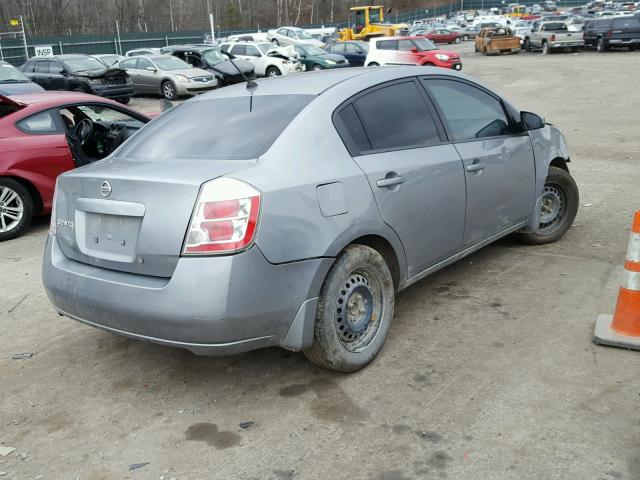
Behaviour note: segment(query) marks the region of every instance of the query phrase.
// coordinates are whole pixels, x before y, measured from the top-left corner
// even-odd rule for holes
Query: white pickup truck
[[[569,49],[574,50],[584,48],[583,32],[570,31],[566,23],[558,21],[551,21],[549,22],[541,22],[534,26],[532,31],[524,40],[524,46],[526,50],[541,49],[543,54],[548,54],[555,50]]]

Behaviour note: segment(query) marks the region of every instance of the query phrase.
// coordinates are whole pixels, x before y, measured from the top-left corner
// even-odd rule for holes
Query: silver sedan
[[[322,48],[326,47],[324,43],[314,38],[305,30],[298,27],[282,27],[277,29],[269,30],[267,34],[267,39],[277,46],[296,45],[310,44]]]
[[[135,94],[160,94],[169,100],[174,100],[181,96],[189,96],[202,93],[217,87],[217,81],[214,75],[205,70],[193,67],[181,59],[167,55],[155,55],[153,56],[135,56],[121,61],[119,65],[121,69],[126,70],[132,81]]]

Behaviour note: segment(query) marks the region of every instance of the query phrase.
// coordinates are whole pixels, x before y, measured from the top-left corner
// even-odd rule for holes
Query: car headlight
[[[175,74],[176,79],[181,82],[189,82],[190,80],[190,79],[183,75],[181,75],[177,74],[176,76]]]
[[[89,80],[88,80],[90,84],[102,84],[103,82],[104,81],[100,78],[89,78]]]
[[[443,54],[435,54],[435,57],[439,60],[443,61],[447,61],[451,58],[447,55]]]
[[[335,65],[336,63],[335,61],[327,59],[326,61],[325,59],[325,63],[327,63],[329,65]]]

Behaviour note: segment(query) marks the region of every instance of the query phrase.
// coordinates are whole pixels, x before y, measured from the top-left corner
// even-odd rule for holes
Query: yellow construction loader
[[[373,37],[388,36],[407,35],[409,28],[407,24],[392,24],[384,23],[384,6],[362,6],[360,7],[352,7],[350,10],[350,27],[342,29],[339,33],[341,41],[356,40],[362,40],[367,41]]]

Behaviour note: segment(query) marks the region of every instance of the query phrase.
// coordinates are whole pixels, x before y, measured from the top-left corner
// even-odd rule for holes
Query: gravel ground
[[[203,358],[181,351],[112,336],[56,315],[41,286],[40,267],[48,219],[38,220],[27,236],[0,245],[0,444],[18,449],[0,459],[0,469],[9,479],[312,479],[343,478],[385,480],[432,479],[640,479],[640,353],[595,346],[591,340],[596,314],[613,312],[633,210],[640,207],[640,135],[638,131],[640,53],[619,52],[485,57],[474,54],[471,44],[456,47],[463,55],[465,69],[522,108],[540,113],[565,132],[572,154],[571,170],[581,190],[581,206],[574,226],[560,243],[529,248],[505,239],[410,287],[398,296],[392,332],[380,357],[368,368],[354,375],[336,375],[313,366],[300,355],[273,348],[227,358]],[[134,99],[132,106],[148,111],[159,111],[158,99]],[[13,353],[34,352],[32,359],[12,360]],[[245,429],[238,425],[246,421],[256,422]]]

